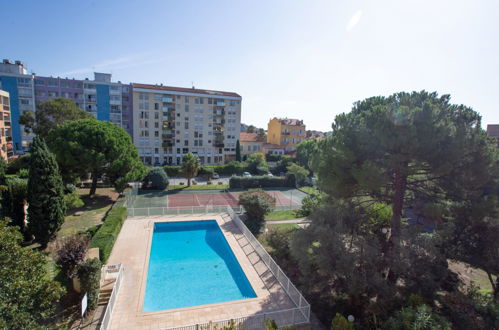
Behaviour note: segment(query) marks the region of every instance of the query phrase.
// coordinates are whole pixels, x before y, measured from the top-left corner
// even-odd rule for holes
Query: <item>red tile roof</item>
[[[222,96],[241,97],[239,94],[231,92],[217,91],[200,89],[165,86],[162,86],[146,84],[132,83],[133,88],[140,88],[147,89],[162,90],[174,92],[194,93],[210,95],[215,97],[218,96]]]
[[[262,142],[258,134],[256,133],[251,133],[241,132],[240,135],[240,142]]]

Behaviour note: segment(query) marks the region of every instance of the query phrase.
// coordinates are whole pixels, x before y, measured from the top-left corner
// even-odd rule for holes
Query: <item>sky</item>
[[[435,0],[369,0],[365,1],[347,0],[323,1],[317,0],[163,1],[133,0],[79,1],[73,0],[53,1],[0,0],[1,58],[23,61],[29,69],[39,75],[84,78],[93,78],[93,71],[113,73],[113,81],[160,84],[237,92],[242,96],[242,122],[264,128],[272,117],[302,118],[308,129],[328,131],[337,114],[350,111],[353,103],[371,96],[386,95],[401,91],[425,90],[452,95],[452,103],[465,104],[482,114],[482,126],[499,122],[499,108],[494,99],[499,93],[499,1]]]

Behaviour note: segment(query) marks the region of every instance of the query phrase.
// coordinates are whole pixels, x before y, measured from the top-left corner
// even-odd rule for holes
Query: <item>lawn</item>
[[[226,184],[216,185],[215,184],[209,185],[205,184],[201,185],[197,184],[198,185],[192,185],[189,187],[186,185],[172,185],[168,186],[167,190],[219,190],[228,189],[230,185]]]
[[[288,220],[297,219],[304,219],[304,217],[301,217],[296,214],[296,210],[280,210],[278,211],[273,211],[267,215],[265,216],[265,220],[270,221]]]
[[[57,235],[57,238],[63,238],[82,231],[85,231],[90,228],[102,223],[102,219],[113,203],[117,199],[118,195],[112,188],[98,188],[96,194],[91,198],[88,197],[88,193],[89,189],[78,189],[78,192],[85,204],[83,207],[70,210],[66,216],[65,221]],[[78,216],[74,214],[78,212],[82,212],[84,213]]]
[[[300,228],[297,224],[287,223],[283,224],[272,224],[266,225],[266,229],[267,228],[270,230],[274,229],[280,231],[288,231],[295,230]]]
[[[317,193],[318,191],[316,187],[315,186],[309,187],[311,186],[306,186],[298,188],[298,190],[302,191],[308,194],[310,194]]]

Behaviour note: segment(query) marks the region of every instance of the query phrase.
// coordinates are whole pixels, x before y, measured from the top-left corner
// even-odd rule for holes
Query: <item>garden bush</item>
[[[76,275],[78,266],[79,266],[83,263],[87,250],[89,242],[88,236],[81,234],[77,234],[66,238],[56,243],[57,254],[56,259],[57,264],[61,266],[62,271],[63,271],[67,278],[72,278]]]
[[[79,194],[77,193],[79,192],[73,191],[75,192],[65,194],[64,196],[64,200],[66,207],[67,211],[68,210],[81,207],[85,204],[84,203],[82,199],[81,199]]]
[[[305,217],[309,216],[316,210],[324,203],[324,198],[323,194],[319,193],[313,193],[308,195],[302,200],[302,204],[301,207],[297,212],[299,216],[301,216]]]
[[[81,285],[82,293],[87,295],[88,307],[88,311],[91,311],[97,307],[99,294],[101,270],[102,264],[97,258],[93,258],[88,260],[79,267],[78,272],[78,277],[80,281]]]
[[[124,221],[127,215],[127,209],[124,207],[113,207],[106,217],[102,225],[95,234],[92,239],[90,243],[90,248],[99,248],[99,252],[101,260],[105,263],[108,259],[115,241],[120,231]]]
[[[143,181],[142,188],[145,189],[149,189],[162,190],[166,189],[169,183],[168,177],[164,169],[160,167],[156,167],[158,168],[153,168],[149,169],[148,173],[144,179]]]
[[[26,154],[16,158],[15,158],[9,161],[6,168],[6,174],[14,174],[18,173],[21,169],[28,169],[29,167],[29,162],[30,154]]]
[[[17,174],[18,177],[23,179],[27,179],[29,176],[29,169],[23,168],[21,168]]]
[[[436,329],[443,330],[452,330],[450,323],[445,318],[434,312],[432,310],[429,306],[425,305],[419,305],[421,306],[404,308],[396,313],[383,325],[382,329],[389,330],[411,330],[415,329],[422,330],[432,330]]]
[[[234,177],[230,178],[229,184],[230,188],[241,188],[245,189],[252,188],[278,187],[295,187],[295,181],[294,176],[290,175],[289,176],[283,177],[258,176],[248,177]]]
[[[181,170],[181,166],[163,166],[163,168],[165,171],[168,177],[177,177],[182,175]]]
[[[334,318],[333,318],[331,326],[331,330],[354,330],[354,327],[352,323],[347,320],[344,316],[338,313],[337,312]]]
[[[253,190],[242,193],[239,197],[239,205],[243,206],[247,217],[245,223],[249,230],[255,235],[259,234],[263,225],[265,215],[271,212],[275,207],[276,199],[262,190]]]

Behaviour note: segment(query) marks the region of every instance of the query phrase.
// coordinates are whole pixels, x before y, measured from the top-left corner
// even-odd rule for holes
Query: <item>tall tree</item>
[[[298,164],[308,169],[312,168],[310,167],[313,158],[318,155],[319,151],[318,146],[318,140],[303,140],[297,147],[296,156],[296,160]]]
[[[93,118],[90,114],[79,108],[71,99],[65,98],[57,98],[55,99],[40,102],[37,106],[37,111],[34,113],[29,111],[25,112],[20,116],[19,123],[24,126],[25,131],[28,133],[33,132],[38,135],[45,137],[47,136],[50,130],[67,121]]]
[[[269,170],[269,167],[265,159],[265,157],[263,153],[257,152],[252,154],[248,156],[246,161],[248,165],[248,171],[252,173],[252,174],[256,174],[260,175],[267,174]]]
[[[82,119],[84,120],[69,121],[53,129],[49,135],[48,142],[51,149],[55,154],[61,168],[66,181],[91,173],[92,183],[89,195],[95,194],[98,180],[102,175],[106,176],[110,183],[116,186],[123,187],[123,182],[128,182],[134,180],[143,180],[146,170],[139,158],[137,149],[133,144],[129,135],[125,130],[109,122],[104,122],[93,119]]]
[[[247,133],[255,133],[255,132],[257,128],[253,125],[249,125],[246,130]]]
[[[479,195],[481,188],[491,184],[488,168],[496,166],[496,162],[490,155],[490,143],[480,126],[480,116],[468,106],[451,104],[449,95],[439,96],[435,93],[422,92],[398,93],[388,97],[373,97],[356,103],[350,113],[338,115],[335,120],[332,137],[320,143],[320,160],[315,164],[321,189],[333,197],[342,198],[356,198],[359,203],[384,202],[392,206],[391,228],[386,260],[393,266],[399,261],[400,255],[401,218],[403,209],[417,201],[423,204],[444,198],[461,199],[466,191],[476,191]],[[456,185],[452,179],[457,176],[464,178]],[[395,273],[388,271],[392,278],[397,278]]]
[[[28,212],[28,225],[29,231],[42,246],[46,247],[48,243],[55,235],[63,223],[66,209],[64,198],[64,189],[58,165],[53,154],[49,152],[44,140],[42,137],[36,135],[30,147],[31,155],[27,192]]]
[[[185,177],[187,178],[188,182],[188,186],[192,185],[191,184],[191,179],[196,176],[200,168],[200,165],[199,158],[191,153],[188,153],[183,157],[182,162],[182,171]]]
[[[63,288],[55,281],[51,280],[47,273],[46,258],[42,253],[32,249],[24,248],[20,245],[22,237],[15,227],[7,225],[7,221],[1,220],[0,226],[0,329],[40,329],[46,327],[46,323],[53,314],[57,302],[63,293]]]
[[[241,151],[240,142],[241,141],[237,140],[236,145],[236,161],[241,162]]]

